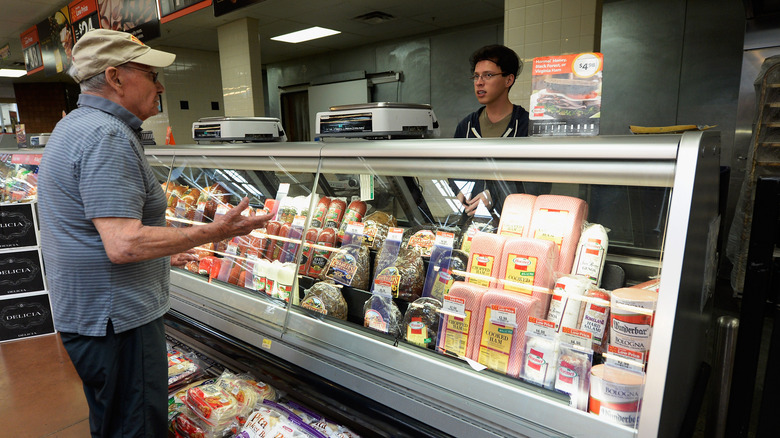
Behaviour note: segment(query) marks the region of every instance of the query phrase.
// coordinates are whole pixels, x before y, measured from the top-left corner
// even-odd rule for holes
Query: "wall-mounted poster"
[[[530,101],[530,135],[572,135],[576,136],[591,135],[598,135],[601,104],[601,95],[603,56],[601,53],[582,53],[577,54],[542,57],[533,59],[532,82],[532,93]]]
[[[37,28],[37,26],[33,26],[21,34],[20,37],[25,61],[25,65],[28,75],[43,70],[43,62],[40,45]]]
[[[68,6],[70,14],[72,30],[74,36],[73,40],[74,44],[87,32],[91,30],[100,28],[100,18],[98,14],[97,0],[74,0]]]
[[[146,42],[161,35],[160,27],[159,12],[156,0],[97,0],[98,7],[98,11],[100,18],[100,28],[118,30],[131,33],[141,41]]]
[[[71,60],[70,51],[73,46],[73,33],[70,24],[70,20],[68,6],[62,8],[37,25],[39,38],[43,59],[44,71],[47,76],[52,76],[56,74],[67,70],[70,65]]]
[[[247,6],[264,1],[265,0],[213,0],[214,8],[214,15],[215,17],[226,14],[241,8]]]

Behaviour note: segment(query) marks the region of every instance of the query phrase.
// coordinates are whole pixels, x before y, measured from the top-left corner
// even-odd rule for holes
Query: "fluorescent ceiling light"
[[[340,31],[319,27],[310,28],[282,35],[271,38],[272,40],[293,43],[297,43],[312,40],[341,33]]]
[[[23,76],[27,74],[26,70],[12,69],[8,69],[2,68],[4,69],[0,69],[0,77],[12,77],[14,78]]]

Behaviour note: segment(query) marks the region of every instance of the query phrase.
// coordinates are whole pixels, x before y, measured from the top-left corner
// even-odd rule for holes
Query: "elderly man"
[[[169,265],[182,265],[195,257],[187,251],[197,245],[248,233],[264,225],[269,216],[248,217],[240,214],[248,205],[247,199],[211,224],[187,228],[165,227],[166,198],[144,155],[140,134],[142,121],[158,113],[159,94],[164,91],[154,69],[170,66],[176,55],[152,49],[128,33],[100,29],[86,33],[73,48],[73,61],[69,73],[80,85],[79,107],[61,120],[54,129],[39,169],[39,206],[43,252],[56,327],[83,383],[90,410],[90,429],[94,437],[166,437],[167,387],[167,362],[163,317],[169,307]]]

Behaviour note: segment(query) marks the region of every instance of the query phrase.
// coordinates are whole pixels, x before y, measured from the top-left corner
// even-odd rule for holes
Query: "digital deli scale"
[[[193,123],[193,139],[198,142],[257,142],[286,141],[286,135],[279,119],[264,117],[206,117]]]
[[[328,137],[347,137],[371,139],[422,138],[438,137],[439,133],[439,125],[431,106],[426,104],[414,104],[383,102],[347,105],[329,107],[330,111],[316,113],[316,136],[321,138]]]

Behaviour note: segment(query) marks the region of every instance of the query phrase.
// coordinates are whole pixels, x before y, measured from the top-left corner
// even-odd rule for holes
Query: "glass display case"
[[[676,135],[566,138],[387,140],[192,146],[146,149],[147,157],[169,197],[168,226],[194,226],[211,220],[247,196],[250,200],[249,214],[276,211],[275,220],[250,235],[197,248],[201,261],[171,272],[172,310],[449,434],[457,436],[666,436],[679,431],[704,351],[716,261],[719,142],[717,134],[697,132]],[[626,343],[606,332],[583,334],[584,309],[591,304],[631,310],[645,323],[618,317],[616,330],[631,324]],[[601,400],[591,386],[610,381],[602,371],[618,367],[641,370],[639,386],[618,379],[619,389],[632,393],[630,401]],[[590,352],[588,371],[567,380],[559,359],[573,347]],[[596,224],[606,233],[597,268],[583,262],[589,241],[587,230]],[[541,357],[542,341],[554,340],[556,358],[542,380],[536,380],[531,359]],[[573,293],[560,286],[573,272],[590,279],[583,291],[599,290],[607,295]],[[625,290],[650,296],[651,305],[614,301]],[[450,338],[465,322],[476,328],[459,338]],[[531,246],[547,254],[528,256]],[[587,339],[585,348],[570,339]]]

